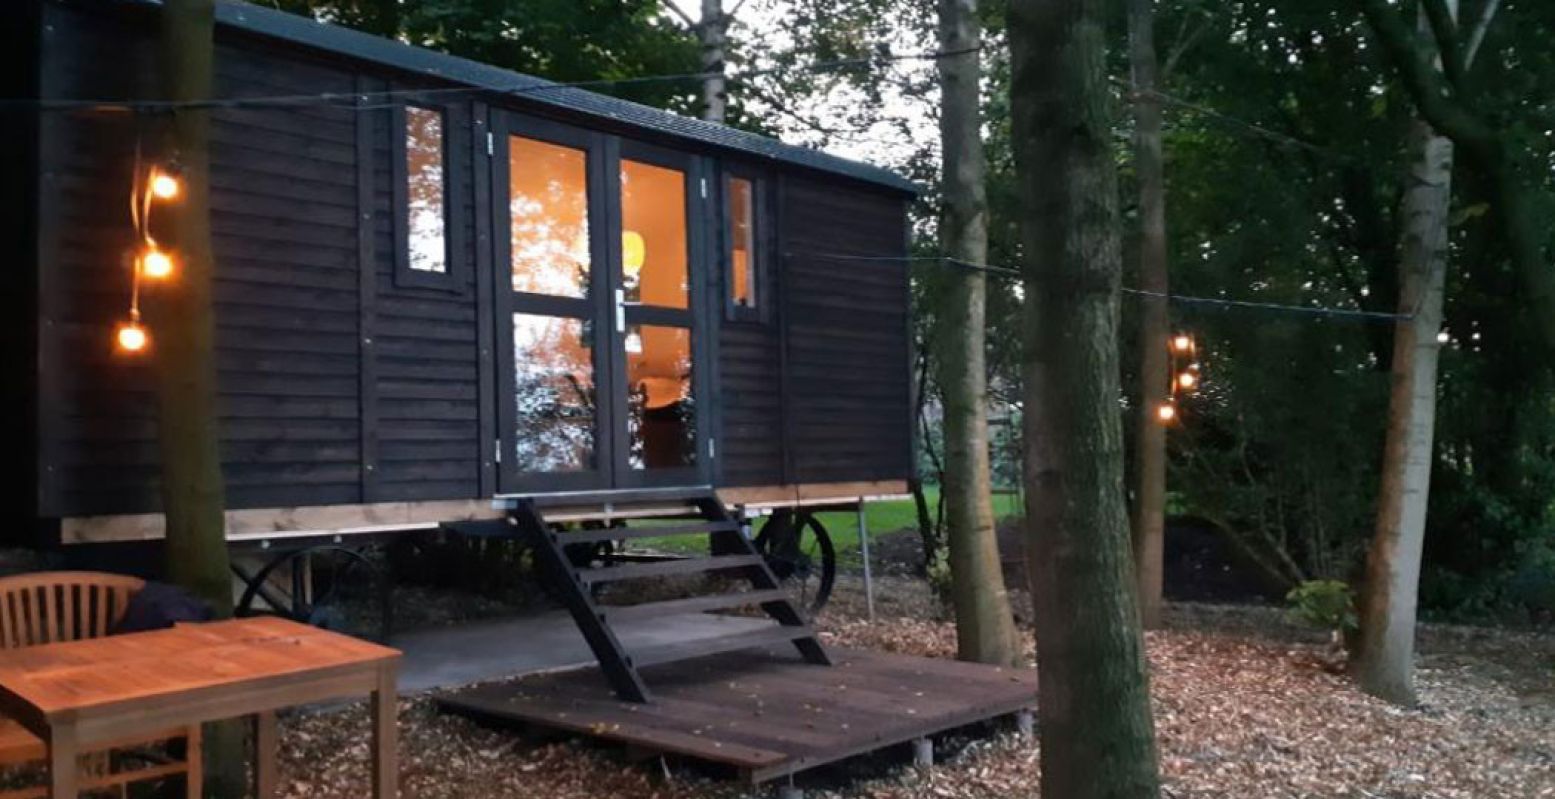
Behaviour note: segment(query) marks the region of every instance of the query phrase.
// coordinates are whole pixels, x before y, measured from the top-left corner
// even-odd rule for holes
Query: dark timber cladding
[[[485,498],[494,494],[498,408],[511,401],[494,354],[502,331],[492,291],[505,285],[506,266],[493,256],[510,231],[488,163],[503,145],[486,139],[492,114],[511,110],[703,157],[709,166],[708,235],[720,251],[700,277],[709,299],[697,324],[707,362],[696,367],[711,385],[715,485],[760,486],[903,479],[910,471],[907,271],[902,261],[911,184],[881,170],[578,90],[512,95],[432,94],[416,99],[443,113],[448,280],[430,284],[403,280],[404,224],[404,108],[377,100],[219,108],[212,113],[211,198],[223,463],[229,507],[235,510]],[[159,506],[155,405],[150,360],[120,357],[111,350],[112,330],[126,315],[134,239],[126,205],[138,141],[147,158],[158,157],[164,120],[157,113],[42,113],[17,143],[25,164],[36,153],[36,181],[15,188],[36,196],[36,238],[22,236],[40,268],[18,284],[18,297],[39,300],[19,314],[16,364],[36,364],[10,403],[37,432],[36,516],[54,518],[154,512]],[[536,80],[266,9],[218,0],[216,95],[223,98],[336,93],[342,98],[382,91],[534,85]],[[7,74],[8,96],[111,99],[155,96],[155,2],[88,3],[35,0],[32,25],[47,46],[16,45],[32,66]],[[759,177],[762,202],[758,295],[772,304],[756,315],[723,314],[728,278],[722,176],[736,169]],[[148,287],[142,302],[155,344],[156,294],[175,285]],[[850,253],[884,260],[837,260]]]

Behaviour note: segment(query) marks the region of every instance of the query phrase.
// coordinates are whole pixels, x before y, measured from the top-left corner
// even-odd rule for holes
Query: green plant
[[[1348,584],[1338,580],[1310,580],[1302,583],[1288,593],[1286,599],[1291,605],[1291,614],[1303,623],[1339,634],[1356,629],[1358,625],[1358,616],[1355,608],[1353,591]]]

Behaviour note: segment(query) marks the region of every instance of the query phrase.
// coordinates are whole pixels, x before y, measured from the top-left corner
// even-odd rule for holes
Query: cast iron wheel
[[[752,543],[780,582],[796,596],[800,606],[806,608],[812,617],[817,616],[829,600],[836,578],[836,556],[834,546],[828,532],[815,515],[802,511],[778,510],[768,519]]]
[[[364,583],[370,586],[387,578],[383,570],[357,549],[335,545],[322,545],[277,554],[250,578],[245,578],[246,586],[234,613],[239,616],[276,615],[329,630],[344,631],[349,625],[343,602],[348,591],[359,589]],[[387,639],[392,627],[387,586],[378,584],[379,638]],[[269,581],[273,573],[284,565],[290,565],[290,589],[283,592]],[[263,599],[269,608],[255,608],[256,599]]]

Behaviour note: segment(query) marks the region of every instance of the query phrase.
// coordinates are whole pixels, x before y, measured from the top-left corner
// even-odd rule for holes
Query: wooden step
[[[655,488],[578,492],[567,492],[536,495],[527,499],[534,507],[543,511],[556,508],[570,508],[588,505],[609,506],[627,513],[633,505],[669,502],[691,504],[696,500],[710,495],[711,487],[701,486],[689,490],[685,488]]]
[[[764,563],[760,555],[735,555],[700,558],[688,558],[652,563],[637,563],[578,570],[578,577],[587,584],[597,584],[632,579],[672,576],[755,566]]]
[[[775,625],[770,627],[725,636],[666,644],[628,653],[634,667],[641,668],[651,665],[685,660],[706,655],[758,647],[765,647],[813,638],[814,634],[808,625],[787,626]]]
[[[720,610],[788,600],[788,596],[784,590],[760,590],[718,594],[622,606],[603,606],[600,610],[606,621],[613,624],[684,613],[698,613],[713,610]]]
[[[654,527],[626,527],[555,532],[556,540],[563,545],[582,544],[609,541],[689,535],[706,535],[739,531],[738,525],[730,522],[704,522],[699,524],[681,525],[670,525]]]

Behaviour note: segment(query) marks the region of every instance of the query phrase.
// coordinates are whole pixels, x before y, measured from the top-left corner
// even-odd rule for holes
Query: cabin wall
[[[832,182],[791,176],[783,181],[781,211],[783,362],[788,483],[902,479],[911,474],[912,427],[908,271],[905,260],[908,231],[903,195],[841,186]]]
[[[0,409],[4,415],[3,430],[13,475],[0,492],[0,502],[23,518],[33,517],[36,508],[37,388],[38,343],[37,328],[37,271],[16,266],[37,262],[39,256],[38,213],[43,173],[32,168],[38,163],[42,117],[36,110],[14,107],[0,110],[0,149],[7,154],[7,178],[0,181],[0,207],[8,210],[0,216],[0,239],[12,247],[13,263],[5,282],[8,312],[0,318],[0,346],[8,376],[0,385]],[[6,25],[0,26],[0,97],[33,98],[40,97],[41,39],[41,0],[15,0],[7,8]],[[14,471],[22,471],[22,478],[17,480]]]
[[[313,105],[212,111],[211,200],[223,468],[229,506],[233,509],[475,497],[479,492],[476,313],[474,284],[469,113],[451,114],[445,133],[453,179],[451,224],[461,224],[459,286],[449,290],[400,287],[394,281],[395,227],[390,112]],[[59,249],[44,269],[51,320],[43,329],[52,346],[46,383],[58,400],[38,415],[49,444],[41,456],[40,498],[46,517],[151,512],[159,508],[154,375],[148,361],[114,353],[111,332],[127,311],[133,237],[126,208],[138,125],[147,156],[157,151],[156,120],[79,115],[54,123],[62,190],[44,237]],[[49,95],[65,97],[128,97],[146,90],[134,81],[153,72],[151,27],[139,19],[93,14],[49,4],[50,23],[65,46],[53,51]],[[217,96],[313,94],[389,87],[387,79],[245,38],[218,35]],[[155,287],[148,287],[143,305],[155,336]],[[122,55],[111,65],[99,57],[110,49]]]
[[[477,277],[490,274],[491,235],[504,235],[489,202],[482,107],[461,98],[446,105],[453,282],[445,288],[410,287],[396,283],[395,125],[391,110],[309,105],[213,110],[211,172],[221,445],[228,506],[233,510],[483,498],[494,491],[492,440],[500,390],[495,384],[490,291]],[[761,288],[774,305],[770,319],[735,322],[722,313],[722,291],[705,319],[717,319],[715,357],[718,485],[761,486],[899,479],[911,472],[906,268],[900,261],[834,263],[815,254],[901,255],[906,241],[903,194],[772,166],[768,183],[776,235]],[[36,515],[46,518],[148,513],[160,508],[154,358],[124,357],[113,350],[112,331],[127,314],[134,238],[127,209],[137,136],[148,158],[158,153],[158,120],[151,114],[75,113],[44,115],[39,143],[41,193],[36,203],[38,316],[24,315],[22,361],[39,363],[37,379],[17,401],[38,400],[20,418],[36,423]],[[40,58],[42,93],[53,98],[124,98],[154,94],[154,8],[105,9],[44,2],[41,11],[51,44]],[[343,93],[415,88],[392,70],[336,59],[227,29],[218,32],[217,96]],[[143,306],[155,338],[156,291],[148,286]]]

